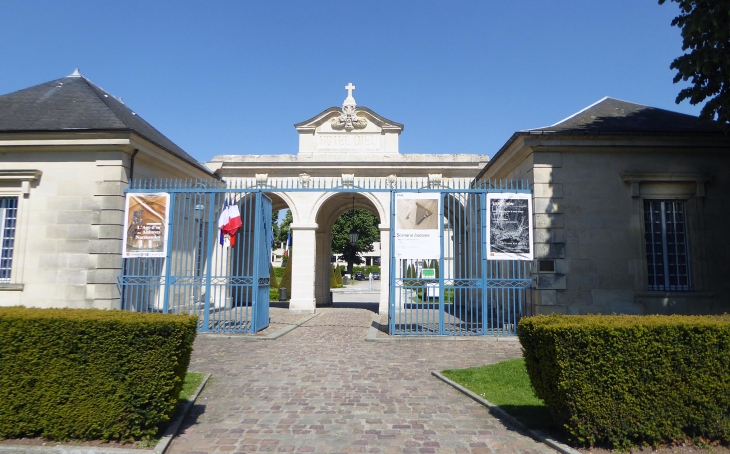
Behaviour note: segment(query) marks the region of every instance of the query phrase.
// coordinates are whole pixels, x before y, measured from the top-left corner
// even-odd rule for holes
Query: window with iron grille
[[[647,265],[648,290],[665,291],[691,291],[688,249],[686,215],[686,209],[684,200],[644,200],[645,237]]]
[[[17,197],[0,197],[0,283],[10,283],[12,264],[14,241],[15,237],[18,201]]]

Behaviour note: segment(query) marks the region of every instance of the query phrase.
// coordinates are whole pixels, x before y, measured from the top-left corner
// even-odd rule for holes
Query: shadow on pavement
[[[178,433],[179,434],[185,433],[187,429],[197,424],[199,416],[205,413],[206,406],[202,404],[197,404],[196,402],[190,410],[188,414],[187,414],[179,428]]]
[[[376,303],[366,302],[335,302],[329,307],[338,308],[349,308],[364,309],[368,310],[377,314],[379,311],[379,303],[375,302]]]

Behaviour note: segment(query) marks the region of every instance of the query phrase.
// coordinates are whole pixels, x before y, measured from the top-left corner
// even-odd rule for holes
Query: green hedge
[[[377,272],[380,273],[380,266],[376,265],[373,265],[369,266],[353,266],[353,273],[359,271],[363,272],[366,276],[367,276],[373,272]]]
[[[606,444],[621,449],[634,445],[652,445],[690,438],[698,438],[730,442],[730,316],[563,316],[553,315],[523,318],[518,325],[528,373],[536,395],[545,402],[558,422],[563,424],[573,442],[582,445]]]
[[[190,359],[197,326],[197,317],[178,315],[150,314],[115,311],[69,309],[34,309],[12,307],[0,309],[0,439],[39,436],[57,440],[75,439],[128,440],[155,436],[160,425],[168,421],[174,411]]]

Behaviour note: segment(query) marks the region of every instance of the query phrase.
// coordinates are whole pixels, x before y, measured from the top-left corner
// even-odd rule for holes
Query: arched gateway
[[[329,273],[331,249],[331,230],[336,218],[352,207],[352,195],[355,194],[355,208],[369,210],[380,219],[381,249],[384,255],[390,250],[391,209],[389,192],[368,191],[372,188],[388,188],[392,185],[411,183],[414,188],[419,184],[424,187],[438,187],[447,182],[458,187],[466,187],[489,160],[487,155],[460,154],[400,154],[398,144],[404,125],[388,119],[365,107],[358,107],[351,93],[356,88],[348,83],[348,95],[341,108],[331,107],[310,119],[295,125],[299,135],[299,149],[296,155],[218,155],[207,166],[235,187],[263,186],[306,189],[293,192],[286,191],[270,193],[274,210],[290,208],[293,218],[291,228],[296,239],[296,252],[293,257],[293,271],[290,310],[313,312],[315,308],[329,303]],[[390,292],[389,283],[389,260],[383,256],[381,267],[380,313],[387,313]],[[318,191],[317,187],[340,188],[340,192]]]
[[[516,319],[523,310],[529,278],[529,262],[487,262],[487,192],[505,192],[501,186],[475,186],[474,178],[489,160],[487,155],[455,154],[399,154],[398,141],[404,126],[356,104],[351,92],[356,88],[348,83],[348,95],[341,108],[333,107],[295,126],[300,135],[297,155],[220,155],[206,165],[224,181],[210,185],[198,183],[180,185],[138,184],[129,190],[131,194],[154,190],[172,194],[169,248],[159,261],[129,256],[122,281],[124,306],[138,311],[152,305],[163,311],[200,312],[203,331],[256,331],[266,325],[268,314],[268,270],[271,210],[291,209],[294,246],[290,311],[311,312],[330,303],[330,262],[333,224],[340,215],[353,207],[367,210],[379,217],[381,256],[380,314],[389,314],[391,334],[480,334],[513,331]],[[504,215],[498,219],[514,246],[526,247],[531,255],[528,202],[521,213]],[[233,235],[235,246],[222,240],[229,206],[241,213],[240,231]],[[521,184],[508,186],[511,194],[530,192]]]

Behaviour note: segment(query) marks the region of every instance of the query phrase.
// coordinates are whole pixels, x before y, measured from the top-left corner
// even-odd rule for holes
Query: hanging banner
[[[396,193],[395,198],[396,202],[395,213],[396,222],[395,229],[395,253],[397,259],[439,259],[441,254],[439,224],[440,216],[440,193]]]
[[[492,260],[533,260],[532,217],[532,199],[530,193],[487,193],[488,214],[487,225],[487,236],[489,240],[487,246],[487,259]]]
[[[123,258],[142,257],[165,257],[167,250],[167,234],[170,197],[168,193],[137,193],[127,195],[125,206],[125,218],[123,244]]]

